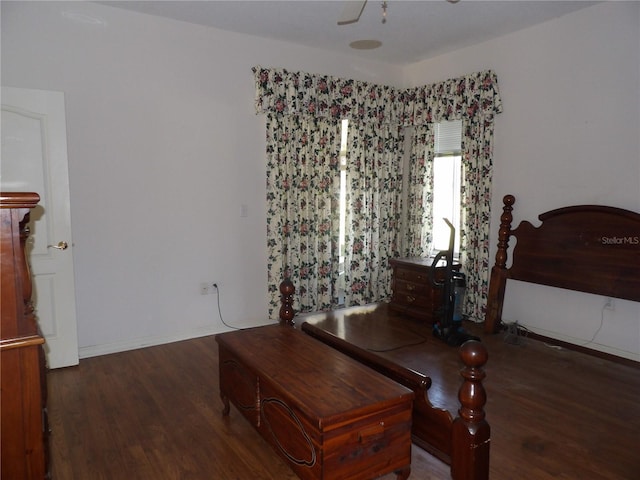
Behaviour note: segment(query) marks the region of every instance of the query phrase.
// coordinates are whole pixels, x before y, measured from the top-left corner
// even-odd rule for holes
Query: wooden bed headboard
[[[538,228],[524,220],[515,230],[511,230],[512,212],[516,197],[507,194],[503,200],[504,204],[499,233],[496,260],[491,272],[485,327],[486,333],[496,333],[500,327],[506,283],[507,279],[511,279],[600,295],[636,301],[640,301],[640,214],[615,207],[592,205],[583,205],[560,208],[538,215],[542,223]],[[517,240],[513,249],[511,266],[507,268],[507,252],[511,238]]]

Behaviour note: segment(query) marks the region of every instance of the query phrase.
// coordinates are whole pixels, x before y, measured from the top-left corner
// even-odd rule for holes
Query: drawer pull
[[[406,290],[409,291],[414,291],[415,289],[415,285],[411,284],[406,284]]]
[[[368,441],[374,440],[382,437],[384,433],[384,422],[380,422],[379,424],[364,429],[358,433],[358,441],[361,443]]]
[[[413,303],[416,299],[417,298],[409,295],[406,296],[406,301],[409,303]]]

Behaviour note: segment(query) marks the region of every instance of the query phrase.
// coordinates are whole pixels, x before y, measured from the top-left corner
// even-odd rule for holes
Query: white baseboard
[[[79,348],[79,358],[81,359],[121,352],[170,343],[206,336],[213,335],[225,331],[218,325],[213,325],[190,331],[168,336],[154,336],[131,339],[121,342],[89,346]]]
[[[536,334],[566,342],[578,346],[580,346],[608,354],[638,362],[640,362],[640,353],[636,352],[632,352],[601,344],[587,341],[560,333],[547,330],[540,328],[523,325],[527,329]]]

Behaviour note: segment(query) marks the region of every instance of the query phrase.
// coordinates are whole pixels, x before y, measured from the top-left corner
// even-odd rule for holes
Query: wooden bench
[[[220,334],[216,337],[219,347],[220,391],[226,416],[230,411],[230,401],[244,415],[301,479],[373,479],[394,471],[399,479],[409,478],[411,455],[411,420],[413,392],[330,347],[289,326],[273,325]]]

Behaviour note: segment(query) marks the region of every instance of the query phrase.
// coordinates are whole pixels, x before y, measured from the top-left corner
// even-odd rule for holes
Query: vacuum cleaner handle
[[[444,251],[441,251],[436,254],[429,270],[429,274],[430,280],[432,285],[436,287],[443,287],[446,281],[446,275],[444,281],[440,282],[436,279],[435,275],[436,267],[441,260],[446,257],[448,252]]]

